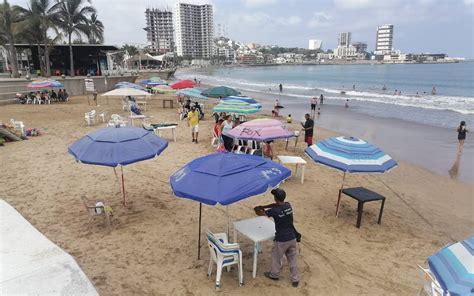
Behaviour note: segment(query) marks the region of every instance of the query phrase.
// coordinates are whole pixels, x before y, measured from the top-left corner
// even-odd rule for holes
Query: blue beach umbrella
[[[344,172],[342,184],[339,194],[336,212],[336,217],[338,214],[341,194],[344,184],[346,173],[383,173],[397,166],[396,162],[379,148],[363,140],[352,137],[344,137],[340,136],[326,139],[315,144],[305,149],[305,153],[316,162],[340,170]]]
[[[155,80],[147,79],[139,82],[140,85],[151,86],[151,87],[159,85],[166,85],[167,83],[166,81],[162,80]]]
[[[209,98],[201,94],[202,90],[203,89],[195,88],[184,88],[186,89],[182,89],[176,92],[176,95],[181,96],[189,97],[195,99],[206,100]]]
[[[126,206],[125,188],[124,185],[123,166],[133,163],[153,158],[161,153],[168,146],[168,142],[157,136],[153,133],[141,128],[131,127],[123,127],[119,128],[109,127],[99,129],[86,135],[69,146],[68,152],[74,156],[77,161],[88,164],[107,166],[114,168],[119,165],[121,165],[123,202]]]
[[[124,82],[120,82],[115,85],[115,88],[133,88],[145,91],[147,90],[142,86],[134,83],[123,81]]]
[[[433,255],[428,258],[428,263],[431,271],[435,276],[445,294],[454,295],[471,295],[474,291],[474,236],[462,241],[449,246],[445,247]]]
[[[245,96],[229,96],[225,98],[224,97],[224,101],[233,100],[240,100],[250,104],[258,104],[258,101],[253,98]]]
[[[226,153],[215,153],[195,159],[173,174],[170,178],[170,184],[173,191],[176,196],[193,200],[200,203],[199,210],[199,227],[198,260],[200,256],[200,244],[201,222],[202,203],[210,205],[229,205],[246,198],[266,192],[268,188],[276,186],[291,175],[291,171],[283,166],[272,161],[258,156],[242,154]]]

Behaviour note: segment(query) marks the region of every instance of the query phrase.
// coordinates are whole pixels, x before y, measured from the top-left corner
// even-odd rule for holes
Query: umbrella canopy
[[[101,95],[102,96],[122,96],[120,97],[129,96],[151,96],[151,94],[145,91],[134,88],[118,88],[113,90],[112,90]]]
[[[69,146],[68,151],[77,161],[88,164],[107,166],[114,167],[121,165],[122,173],[122,185],[123,201],[126,205],[123,171],[123,166],[144,160],[153,158],[158,155],[167,148],[168,142],[157,136],[154,133],[141,128],[131,127],[125,127],[117,128],[110,127],[99,129],[86,135]]]
[[[147,79],[139,82],[139,84],[147,86],[150,86],[165,85],[167,84],[166,81],[162,80],[155,80]]]
[[[125,81],[121,82],[120,82],[115,85],[115,88],[133,88],[145,91],[146,90],[143,86],[133,83]]]
[[[141,128],[131,127],[125,127],[117,128],[110,127],[106,128],[102,128],[88,134],[68,147],[68,151],[79,161],[83,163],[107,166],[115,167],[118,165],[127,165],[136,162],[152,158],[160,154],[169,145],[166,141],[157,136],[153,133]]]
[[[193,88],[195,84],[193,81],[189,80],[182,80],[182,81],[175,83],[171,85],[171,88],[176,89]]]
[[[224,101],[233,100],[239,100],[243,101],[247,103],[254,104],[258,104],[258,101],[253,98],[245,96],[229,96],[225,98],[224,97]]]
[[[363,140],[352,137],[332,137],[317,143],[305,149],[305,153],[314,160],[314,161],[345,172],[382,173],[391,169],[398,165],[392,158],[377,147]]]
[[[208,97],[201,95],[202,90],[197,88],[184,88],[186,89],[182,89],[176,92],[176,95],[180,96],[184,96],[189,97],[195,99],[207,100],[208,98]]]
[[[465,240],[446,247],[428,258],[428,263],[432,272],[441,286],[445,293],[449,292],[449,295],[472,295],[474,287],[474,236],[473,236]]]
[[[176,90],[171,88],[170,86],[166,85],[159,85],[151,89],[155,91],[155,92],[162,93],[171,93],[176,92]]]
[[[221,97],[235,96],[240,95],[240,92],[232,88],[224,86],[220,86],[216,87],[213,87],[206,90],[201,93],[203,95],[208,97],[212,97],[216,98]]]
[[[62,83],[56,80],[50,79],[46,79],[48,80],[38,80],[31,82],[26,86],[29,88],[62,88],[64,87]]]
[[[156,76],[152,76],[154,77],[150,77],[149,80],[156,81],[162,81],[167,82],[165,80],[160,77]]]
[[[238,100],[226,100],[228,101],[223,101],[221,102],[213,108],[213,112],[219,113],[220,112],[232,113],[239,114],[251,114],[256,113],[261,111],[261,105],[257,104],[251,104]]]
[[[176,196],[191,199],[205,204],[214,205],[218,203],[224,205],[228,205],[251,196],[257,195],[263,193],[270,187],[274,187],[291,175],[291,171],[283,166],[272,161],[258,156],[244,154],[224,153],[215,153],[193,160],[170,177],[170,181],[173,192]]]
[[[279,120],[273,119],[255,119],[244,123],[239,125],[231,130],[225,134],[230,137],[244,140],[265,141],[273,140],[278,139],[286,139],[294,136],[294,132],[290,131]]]

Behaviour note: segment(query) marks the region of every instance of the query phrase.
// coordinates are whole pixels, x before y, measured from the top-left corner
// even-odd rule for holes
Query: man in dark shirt
[[[308,147],[312,145],[313,141],[313,132],[314,122],[311,118],[309,114],[305,114],[305,118],[306,120],[304,124],[302,123],[303,128],[301,129],[305,131],[305,142],[307,143]]]
[[[281,263],[284,255],[286,255],[290,270],[291,278],[293,287],[298,287],[299,281],[299,275],[297,267],[297,256],[296,233],[293,223],[293,212],[290,203],[284,201],[286,197],[285,191],[281,189],[275,189],[271,191],[274,197],[275,203],[268,205],[255,207],[254,209],[257,215],[271,217],[274,219],[276,232],[272,252],[272,260],[270,272],[265,272],[264,275],[273,280],[279,280],[279,275],[282,267]]]

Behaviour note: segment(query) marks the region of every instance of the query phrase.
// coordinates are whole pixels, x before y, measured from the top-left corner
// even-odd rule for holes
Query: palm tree
[[[57,15],[54,8],[53,2],[49,0],[30,0],[28,7],[28,9],[23,9],[23,13],[25,17],[26,27],[31,30],[38,32],[33,35],[40,34],[40,42],[44,44],[44,62],[46,73],[44,73],[46,77],[51,76],[50,61],[50,46],[48,36],[48,30],[53,29],[57,31],[56,27],[54,24],[57,19]]]
[[[20,15],[18,11],[17,6],[10,7],[9,3],[5,0],[4,0],[3,5],[0,5],[0,42],[3,44],[8,44],[8,53],[10,57],[10,61],[12,73],[12,77],[16,78],[20,77],[18,70],[18,63],[17,52],[15,46],[15,31],[17,23],[21,20]]]
[[[83,35],[87,36],[88,30],[88,16],[96,13],[96,9],[86,4],[91,2],[84,0],[63,0],[54,5],[54,11],[57,12],[58,18],[58,24],[64,32],[68,37],[68,41],[70,57],[70,76],[74,76],[73,52],[72,43],[72,35],[76,36],[80,39]]]
[[[103,36],[104,34],[104,27],[103,23],[99,20],[96,13],[93,13],[88,21],[88,30],[87,34],[88,40],[90,44],[102,44],[104,40]]]

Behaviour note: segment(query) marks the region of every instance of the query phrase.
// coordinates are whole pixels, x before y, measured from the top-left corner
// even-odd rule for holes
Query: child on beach
[[[349,106],[349,99],[346,99],[345,106],[345,108],[348,108]]]
[[[461,120],[460,125],[457,130],[458,134],[458,142],[459,140],[458,152],[459,154],[462,153],[463,147],[466,137],[466,133],[470,131],[467,129],[466,122]]]
[[[287,117],[287,120],[286,118],[287,123],[292,123],[292,118],[290,113]]]

